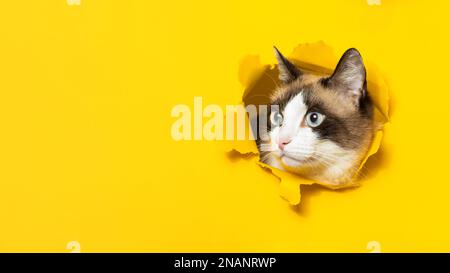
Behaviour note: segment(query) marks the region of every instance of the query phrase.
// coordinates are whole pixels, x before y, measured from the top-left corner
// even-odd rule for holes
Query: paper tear
[[[301,198],[301,185],[307,185],[318,184],[333,189],[345,188],[358,186],[360,182],[356,178],[370,156],[376,154],[380,147],[383,135],[383,125],[389,121],[389,89],[381,74],[376,67],[366,62],[368,91],[374,103],[375,109],[374,119],[379,126],[375,134],[370,147],[357,172],[354,181],[347,184],[335,187],[305,178],[295,174],[279,170],[270,166],[255,160],[261,167],[267,169],[280,180],[280,195],[292,205],[296,205],[300,204]],[[271,103],[269,95],[278,85],[278,73],[275,65],[261,64],[259,57],[254,55],[250,55],[243,59],[240,66],[239,75],[239,79],[244,88],[244,93],[242,99],[242,104],[247,105],[251,104],[258,105]],[[297,46],[289,56],[289,59],[302,69],[311,73],[322,75],[328,75],[332,73],[338,59],[331,48],[323,42],[308,44],[301,44]],[[233,151],[242,157],[253,155],[257,158],[258,152],[255,141],[250,140],[232,142],[228,152]]]
[[[314,181],[306,179],[297,175],[287,172],[282,171],[265,164],[258,161],[258,164],[262,167],[270,170],[273,175],[277,177],[280,181],[280,195],[285,199],[292,205],[298,205],[301,200],[301,191],[300,189],[301,185],[311,185],[315,183]]]

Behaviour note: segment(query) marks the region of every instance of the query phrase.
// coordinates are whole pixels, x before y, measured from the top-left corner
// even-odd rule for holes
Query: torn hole
[[[243,158],[252,159],[263,168],[268,170],[280,180],[280,195],[293,205],[299,205],[301,198],[301,186],[317,184],[332,189],[348,188],[358,186],[365,178],[364,172],[376,170],[381,164],[382,158],[373,156],[378,152],[382,141],[384,124],[388,122],[389,100],[388,88],[381,74],[374,66],[369,63],[365,62],[365,66],[367,86],[366,90],[370,96],[373,107],[373,125],[369,141],[355,166],[350,178],[344,183],[333,184],[314,177],[294,172],[286,168],[280,169],[273,165],[261,162],[261,154],[255,141],[246,141],[234,142],[232,146],[233,152],[229,154],[230,159]],[[272,105],[274,93],[290,81],[290,71],[281,71],[276,64],[261,64],[258,56],[247,56],[241,63],[239,74],[239,79],[244,87],[244,93],[242,97],[243,106],[252,105]],[[329,78],[334,72],[339,59],[331,48],[322,42],[310,44],[302,44],[296,47],[286,59],[300,69],[302,73],[318,78]],[[344,80],[350,78],[352,71],[342,74]],[[289,73],[282,78],[285,82],[280,81],[279,73]],[[354,55],[349,55],[351,62]],[[254,119],[247,122],[256,122]],[[347,87],[353,88],[354,84]],[[259,132],[253,132],[256,136]],[[356,80],[361,79],[355,76]],[[296,75],[295,70],[292,75]]]

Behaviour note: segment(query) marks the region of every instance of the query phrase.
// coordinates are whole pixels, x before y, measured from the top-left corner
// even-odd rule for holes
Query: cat
[[[345,186],[354,182],[354,178],[371,144],[375,126],[373,117],[374,113],[373,103],[367,91],[366,70],[360,53],[354,48],[348,49],[342,56],[332,74],[327,76],[320,76],[305,72],[297,67],[286,58],[274,47],[281,84],[271,95],[271,106],[276,106],[277,110],[269,112],[268,124],[266,128],[266,140],[256,140],[260,154],[260,161],[278,169],[298,174],[304,177],[321,182],[325,186],[336,188]]]

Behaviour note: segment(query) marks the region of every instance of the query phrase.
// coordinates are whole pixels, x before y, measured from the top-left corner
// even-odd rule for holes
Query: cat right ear
[[[274,48],[275,56],[278,62],[279,78],[284,84],[288,84],[296,79],[301,75],[301,70],[297,69],[295,65],[290,62],[280,53],[278,49],[274,46]]]

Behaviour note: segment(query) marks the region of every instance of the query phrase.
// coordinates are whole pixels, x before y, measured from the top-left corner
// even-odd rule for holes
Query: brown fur
[[[336,130],[336,136],[332,140],[340,144],[342,147],[350,149],[358,149],[358,147],[366,147],[373,137],[373,108],[372,103],[369,99],[364,106],[369,109],[361,111],[355,106],[347,101],[345,97],[340,94],[341,90],[331,87],[327,87],[322,84],[324,77],[308,74],[304,74],[291,83],[280,87],[272,94],[272,103],[280,105],[281,109],[288,102],[290,98],[302,91],[306,100],[306,104],[317,107],[328,117],[328,119],[332,118],[340,121],[342,126],[340,129]]]
[[[303,72],[291,63],[275,48],[276,57],[279,63],[278,67],[280,79],[283,84],[274,91],[271,97],[271,104],[278,106],[282,114],[286,105],[300,93],[308,112],[317,112],[325,116],[322,122],[317,126],[310,127],[318,140],[323,142],[330,141],[341,148],[334,148],[333,155],[338,161],[330,165],[313,165],[309,164],[295,168],[294,172],[328,183],[335,187],[350,182],[368,150],[374,134],[373,104],[366,89],[366,72],[359,52],[355,49],[350,49],[345,52],[332,75],[321,76]],[[268,153],[262,151],[262,155],[269,164],[274,157],[264,156]],[[303,127],[309,126],[305,123],[306,113],[299,125]],[[339,164],[338,168],[346,165],[345,169],[333,170],[334,164]],[[289,170],[290,166],[283,166]]]

